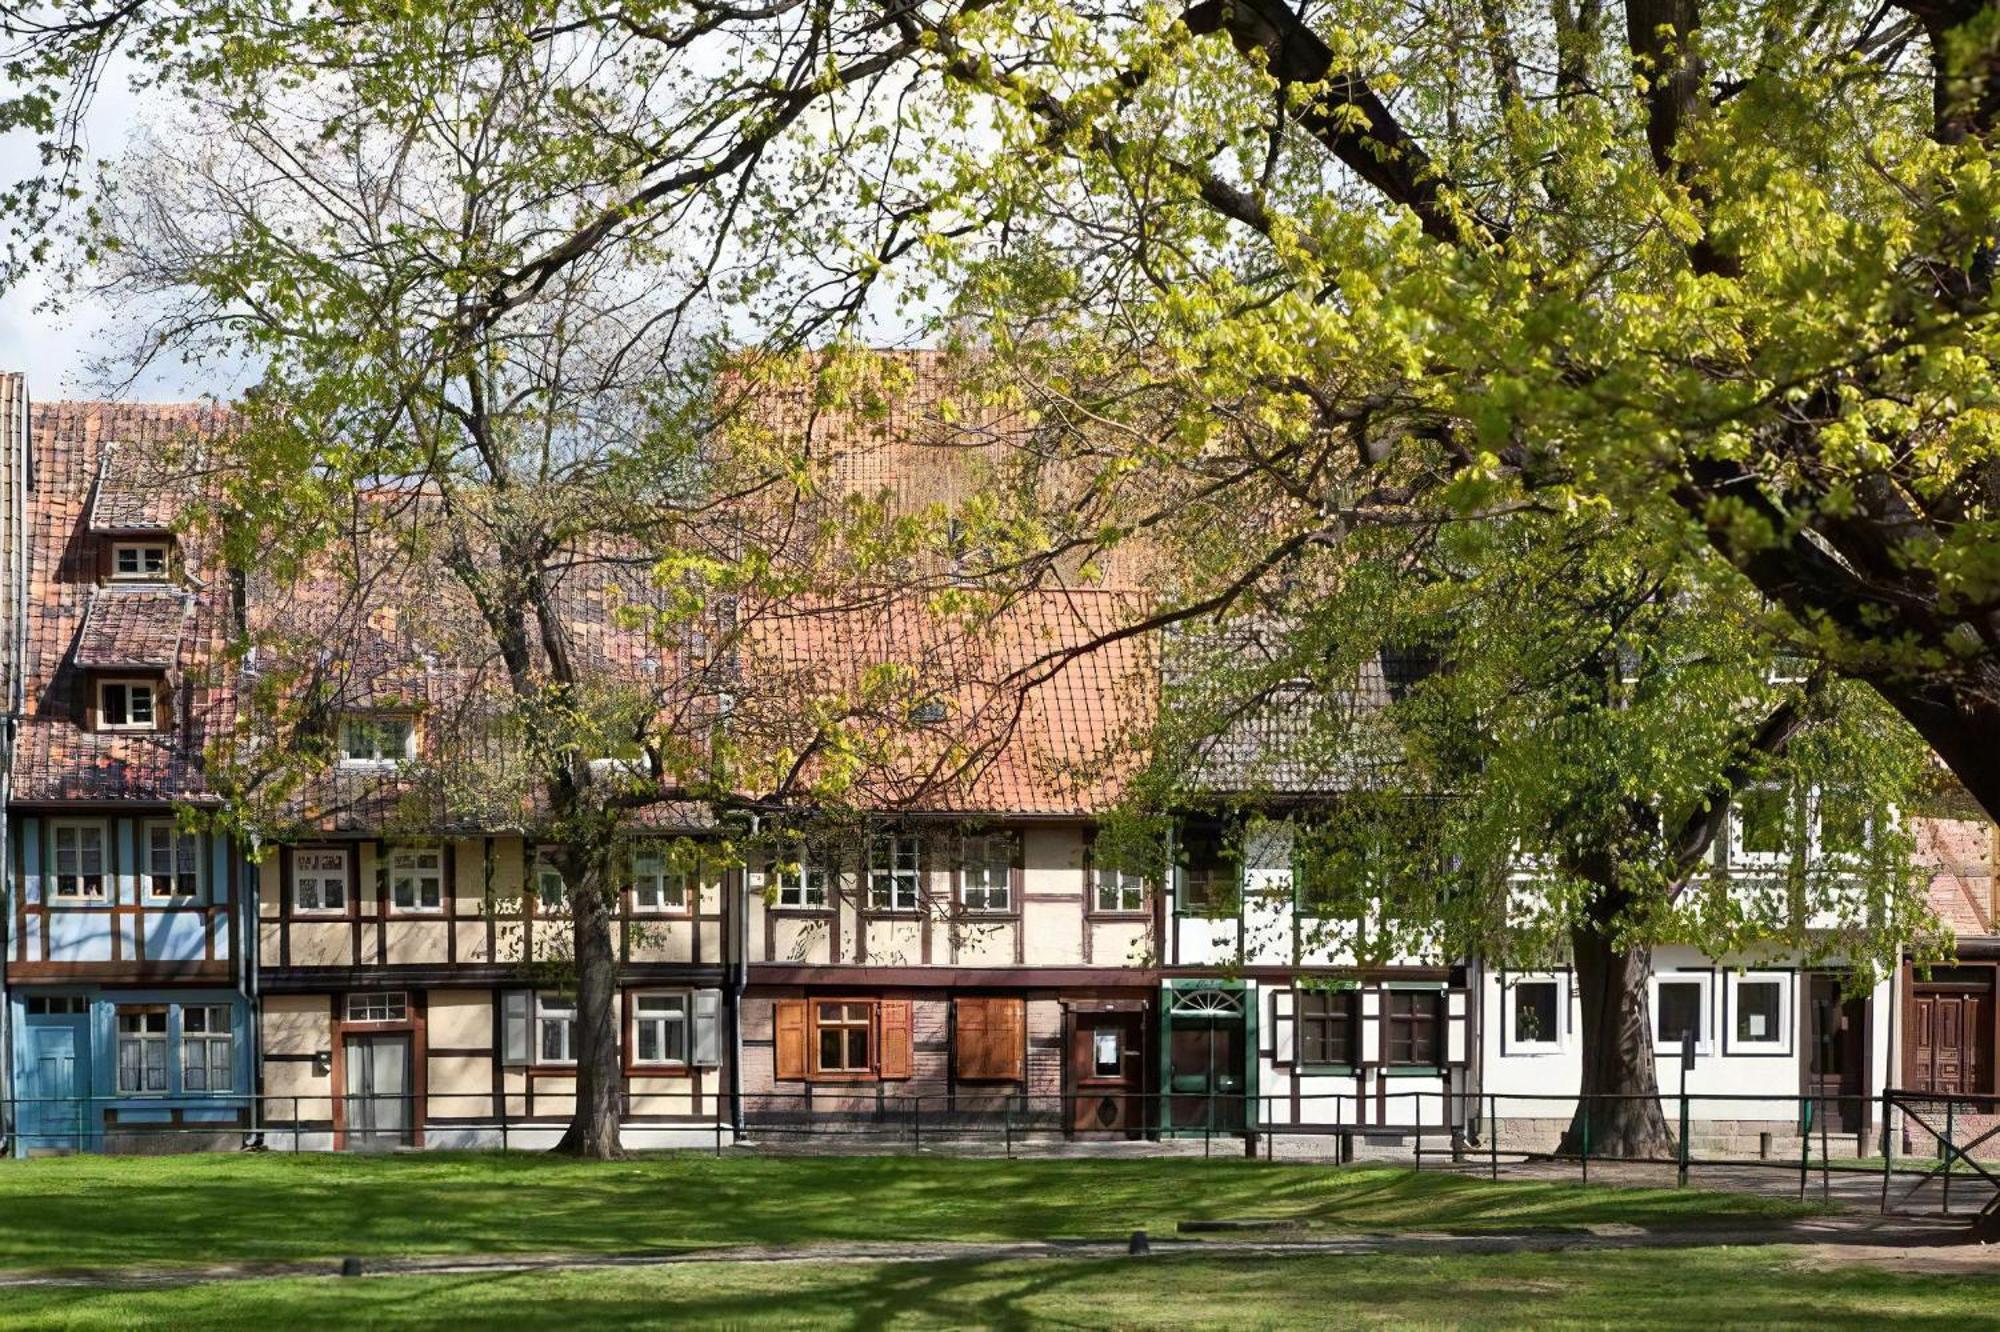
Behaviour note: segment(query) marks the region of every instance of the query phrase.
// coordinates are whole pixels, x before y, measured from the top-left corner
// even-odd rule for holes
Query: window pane
[[[1518,982],[1514,988],[1514,1039],[1521,1043],[1550,1043],[1556,1041],[1559,1033],[1558,986],[1554,981]]]
[[[1685,1033],[1691,1031],[1698,1042],[1703,1031],[1701,1019],[1703,986],[1698,982],[1676,981],[1661,981],[1657,990],[1658,1013],[1656,1030],[1659,1044],[1678,1049]]]
[[[661,1058],[661,1035],[659,1026],[656,1022],[642,1021],[637,1025],[637,1058],[643,1062],[658,1062]]]
[[[829,1027],[820,1030],[820,1065],[822,1069],[838,1071],[843,1067],[841,1060],[843,1046],[841,1028]]]
[[[1122,1069],[1122,1061],[1120,1045],[1120,1032],[1115,1029],[1097,1029],[1093,1034],[1093,1069],[1096,1076],[1118,1076]]]
[[[1777,981],[1744,981],[1739,983],[1737,990],[1736,1038],[1746,1042],[1770,1042],[1782,1039],[1779,1027],[1783,984]]]
[[[845,1066],[849,1071],[861,1071],[868,1067],[868,1047],[869,1035],[866,1029],[849,1027],[846,1031],[848,1061]]]
[[[1790,800],[1787,791],[1775,788],[1756,788],[1743,794],[1738,804],[1739,841],[1742,851],[1755,854],[1782,854],[1787,848],[1788,821],[1790,814]]]

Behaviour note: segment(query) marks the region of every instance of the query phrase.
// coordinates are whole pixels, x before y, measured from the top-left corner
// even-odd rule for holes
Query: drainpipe
[[[11,808],[11,768],[24,702],[23,668],[27,635],[26,597],[29,550],[25,520],[29,459],[26,444],[29,409],[25,374],[18,379],[21,391],[13,405],[13,415],[3,424],[6,434],[0,445],[11,454],[13,482],[0,518],[0,536],[13,544],[12,585],[4,602],[10,609],[11,621],[0,627],[9,664],[6,698],[0,702],[5,711],[0,724],[0,907],[12,919],[13,894],[22,888],[12,877]],[[6,966],[11,947],[0,947],[0,1108],[0,1157],[11,1153],[13,1128],[13,1021]],[[6,929],[0,924],[0,939],[5,939]]]
[[[748,866],[737,871],[738,887],[734,909],[737,927],[733,932],[737,955],[732,964],[729,992],[730,1022],[732,1048],[729,1071],[729,1092],[732,1137],[740,1142],[744,1133],[744,1115],[742,1073],[743,1044],[742,1039],[741,1006],[747,983],[749,915],[748,908]],[[753,812],[750,816],[750,833],[753,843],[760,830],[759,816]]]
[[[261,985],[259,920],[261,913],[261,838],[253,832],[250,841],[250,853],[245,880],[245,890],[235,905],[238,913],[247,1003],[248,1044],[251,1067],[250,1135],[247,1144],[259,1149],[264,1146],[262,1123],[263,1072],[261,1054]]]

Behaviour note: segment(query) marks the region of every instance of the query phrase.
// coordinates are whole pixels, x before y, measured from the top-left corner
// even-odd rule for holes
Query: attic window
[[[151,731],[156,728],[154,683],[149,680],[108,679],[98,682],[98,726],[102,730]]]
[[[158,581],[166,578],[169,566],[169,549],[165,543],[117,543],[113,548],[113,578],[120,580],[145,581]]]
[[[931,725],[944,722],[947,717],[946,705],[940,700],[929,700],[916,704],[910,711],[910,719],[914,724]]]
[[[340,762],[349,765],[387,765],[414,758],[414,730],[412,718],[392,716],[354,716],[343,720],[340,735]]]

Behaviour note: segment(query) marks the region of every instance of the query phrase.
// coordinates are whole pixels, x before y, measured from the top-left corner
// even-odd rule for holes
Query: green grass
[[[1570,1325],[1640,1328],[1765,1326],[1824,1329],[1904,1322],[1954,1330],[1996,1326],[2000,1277],[1893,1273],[1865,1266],[1808,1264],[1798,1249],[1714,1249],[1483,1256],[1256,1259],[1211,1257],[902,1264],[715,1264],[464,1277],[256,1280],[147,1291],[31,1290],[0,1292],[0,1316],[11,1329],[171,1326],[212,1328],[505,1326],[510,1328],[647,1327],[1133,1327],[1456,1326],[1541,1328]]]
[[[72,1157],[0,1164],[0,1268],[37,1270],[365,1256],[654,1251],[737,1244],[798,1244],[861,1240],[999,1240],[1121,1236],[1136,1228],[1167,1234],[1181,1218],[1296,1217],[1337,1230],[1442,1229],[1480,1231],[1622,1222],[1658,1229],[1797,1215],[1804,1210],[1789,1202],[1692,1190],[1586,1189],[1566,1183],[1486,1181],[1401,1169],[1170,1159],[1019,1161],[897,1157],[749,1157],[659,1156],[612,1164],[579,1163],[540,1155],[423,1153],[392,1157],[256,1155],[134,1158]]]

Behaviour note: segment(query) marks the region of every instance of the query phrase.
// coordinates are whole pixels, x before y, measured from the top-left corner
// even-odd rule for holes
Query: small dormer
[[[191,609],[186,593],[157,585],[125,586],[114,583],[98,589],[92,596],[74,649],[73,662],[85,681],[84,713],[89,730],[110,733],[142,733],[171,729],[171,701],[183,632]]]
[[[180,561],[174,522],[180,507],[172,482],[152,457],[132,446],[113,443],[104,447],[87,523],[100,548],[99,581],[109,584],[158,584],[178,581]]]

